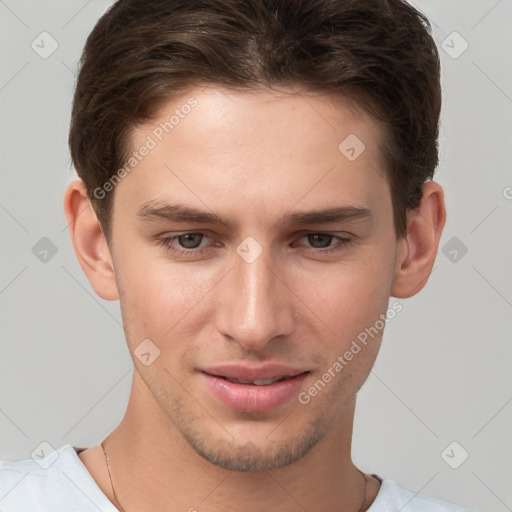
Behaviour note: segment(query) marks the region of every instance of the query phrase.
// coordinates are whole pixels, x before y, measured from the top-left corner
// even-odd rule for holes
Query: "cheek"
[[[163,340],[171,336],[174,328],[183,328],[183,322],[189,315],[193,315],[214,282],[212,273],[198,267],[191,269],[190,267],[173,264],[163,258],[155,258],[153,253],[150,260],[149,256],[137,258],[133,255],[125,259],[122,266],[119,270],[119,277],[122,285],[120,295],[121,307],[124,312],[123,317],[130,326],[141,336]]]
[[[371,258],[358,261],[347,261],[342,265],[326,267],[315,272],[305,273],[296,279],[296,286],[300,290],[298,294],[313,313],[333,331],[344,338],[355,336],[362,330],[374,324],[380,314],[386,311],[391,289],[393,267],[391,259],[383,259]]]

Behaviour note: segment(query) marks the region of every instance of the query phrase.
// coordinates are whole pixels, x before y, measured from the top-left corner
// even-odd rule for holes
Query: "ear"
[[[113,260],[107,242],[95,213],[88,198],[85,185],[82,180],[74,180],[66,188],[63,204],[73,246],[79,262],[83,270],[97,295],[106,300],[117,300],[119,296],[115,279]]]
[[[437,253],[440,239],[446,218],[443,189],[438,183],[430,181],[423,185],[423,195],[420,205],[414,210],[407,211],[407,235],[399,241],[398,247],[396,268],[391,290],[391,295],[398,298],[408,298],[418,293],[425,285],[432,270]]]

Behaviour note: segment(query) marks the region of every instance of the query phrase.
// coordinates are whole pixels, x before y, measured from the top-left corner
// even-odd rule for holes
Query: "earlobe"
[[[439,243],[446,218],[443,189],[437,182],[428,182],[423,185],[423,195],[420,205],[414,210],[408,212],[407,221],[407,234],[405,238],[399,241],[396,266],[391,291],[391,295],[398,298],[408,298],[418,293],[425,285],[432,270],[438,250]]]
[[[63,204],[73,246],[79,262],[89,281],[97,294],[105,300],[117,300],[119,296],[115,279],[113,261],[107,242],[99,222],[87,196],[85,185],[82,180],[75,180],[67,186]]]

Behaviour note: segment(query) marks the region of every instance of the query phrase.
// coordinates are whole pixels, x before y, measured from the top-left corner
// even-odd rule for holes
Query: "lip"
[[[211,369],[203,370],[199,373],[203,376],[206,385],[217,400],[232,409],[240,411],[258,413],[267,412],[285,403],[298,394],[303,383],[310,371],[293,370],[288,367],[273,365],[257,369],[237,366],[215,367],[215,374],[210,373]],[[287,376],[286,379],[263,386],[236,383],[228,381],[223,377],[236,378],[246,380],[264,380],[279,376]]]
[[[202,372],[215,376],[226,377],[252,381],[257,380],[264,380],[281,376],[292,377],[308,371],[307,369],[294,368],[284,365],[272,363],[274,364],[268,364],[258,367],[252,367],[240,365],[223,365],[212,367],[201,368]]]

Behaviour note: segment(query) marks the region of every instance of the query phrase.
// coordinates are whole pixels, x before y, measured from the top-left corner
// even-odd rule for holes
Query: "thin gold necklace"
[[[358,512],[364,512],[366,509],[365,504],[367,499],[366,492],[367,482],[367,478],[365,474],[358,469],[359,472],[362,476],[364,481],[363,492],[363,497],[362,501],[361,506]]]
[[[116,493],[113,481],[112,473],[109,462],[109,458],[107,454],[104,442],[106,440],[102,440],[101,444],[105,457],[108,471],[111,485],[113,494],[120,512],[125,512],[124,508],[122,507],[116,494]],[[360,507],[358,512],[365,512],[366,494],[367,479],[365,474],[358,469],[362,476],[364,481],[363,492],[363,499]]]
[[[117,505],[116,505],[120,512],[125,512],[124,508],[122,507],[116,494],[115,488],[114,486],[112,474],[109,462],[109,458],[106,451],[104,443],[105,441],[104,439],[101,443],[101,444],[105,457],[108,471],[111,485],[114,498],[115,498]]]

